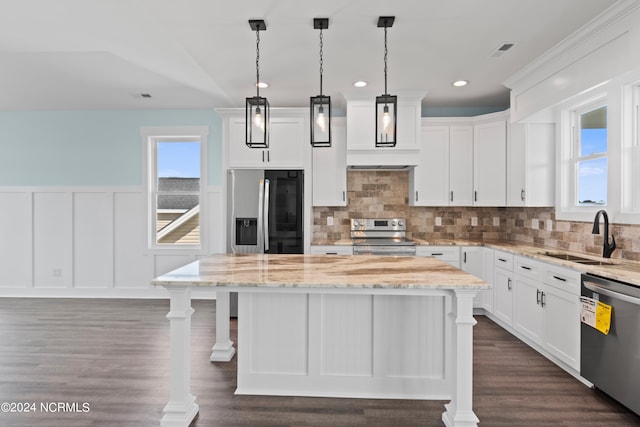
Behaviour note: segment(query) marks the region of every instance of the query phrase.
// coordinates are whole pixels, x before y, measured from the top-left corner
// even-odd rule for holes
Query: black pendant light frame
[[[328,29],[329,25],[329,18],[314,18],[314,29],[320,29],[320,52],[319,56],[320,60],[320,95],[312,97],[310,97],[310,134],[310,140],[313,147],[331,147],[331,100],[329,96],[323,95],[323,30]]]
[[[259,60],[260,56],[259,51],[260,35],[260,31],[266,31],[266,24],[264,20],[249,20],[250,29],[256,32],[256,96],[246,98],[245,114],[246,116],[246,145],[251,148],[269,148],[269,123],[270,111],[268,99],[260,96],[259,79]]]
[[[376,27],[384,28],[384,79],[385,91],[383,95],[376,97],[375,120],[375,147],[395,147],[396,143],[397,129],[397,96],[388,94],[387,85],[387,76],[388,72],[387,63],[387,57],[388,53],[387,44],[387,28],[392,27],[396,17],[380,16]],[[391,124],[393,130],[388,130]],[[383,120],[387,121],[386,125]]]

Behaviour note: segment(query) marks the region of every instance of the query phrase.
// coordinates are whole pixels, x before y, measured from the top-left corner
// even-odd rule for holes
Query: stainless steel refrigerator
[[[228,170],[227,183],[227,228],[228,232],[227,253],[271,253],[300,254],[304,253],[304,223],[303,218],[304,196],[304,170],[243,170]],[[237,294],[231,294],[231,317],[237,317]]]

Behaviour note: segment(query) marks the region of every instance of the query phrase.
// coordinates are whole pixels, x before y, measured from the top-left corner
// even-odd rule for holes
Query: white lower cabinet
[[[514,262],[514,274],[513,287],[514,291],[513,328],[524,339],[533,344],[540,346],[543,350],[573,369],[579,371],[580,333],[579,306],[579,294],[573,284],[579,280],[580,273],[566,269],[561,269],[557,267],[523,257],[516,256]],[[554,282],[548,283],[547,277],[554,278]]]
[[[484,257],[483,257],[485,248],[480,246],[470,246],[468,247],[461,247],[461,269],[466,272],[490,283],[493,281],[491,280],[487,280],[485,273]],[[474,299],[474,308],[482,308],[484,304],[484,291],[479,291]]]
[[[513,288],[513,256],[512,254],[499,251],[495,251],[494,256],[495,268],[494,277],[493,302],[493,313],[497,318],[508,326],[512,326],[513,316],[514,295]]]

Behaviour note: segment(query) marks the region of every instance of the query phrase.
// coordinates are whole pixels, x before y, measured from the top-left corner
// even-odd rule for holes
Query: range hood
[[[398,93],[397,134],[398,142],[395,147],[375,147],[375,94],[371,93],[358,92],[357,96],[350,94],[344,94],[347,102],[347,168],[353,170],[408,170],[417,165],[420,150],[421,130],[421,103],[424,93]]]

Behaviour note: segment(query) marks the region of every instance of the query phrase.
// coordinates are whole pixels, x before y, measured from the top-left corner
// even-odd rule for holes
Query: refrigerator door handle
[[[261,179],[259,182],[258,203],[257,233],[257,253],[264,253],[264,225],[263,227],[264,221],[263,219],[264,215],[264,208],[265,186],[265,180]]]
[[[264,251],[269,251],[269,205],[270,187],[270,183],[269,179],[264,179],[264,205],[263,224],[264,246]]]

